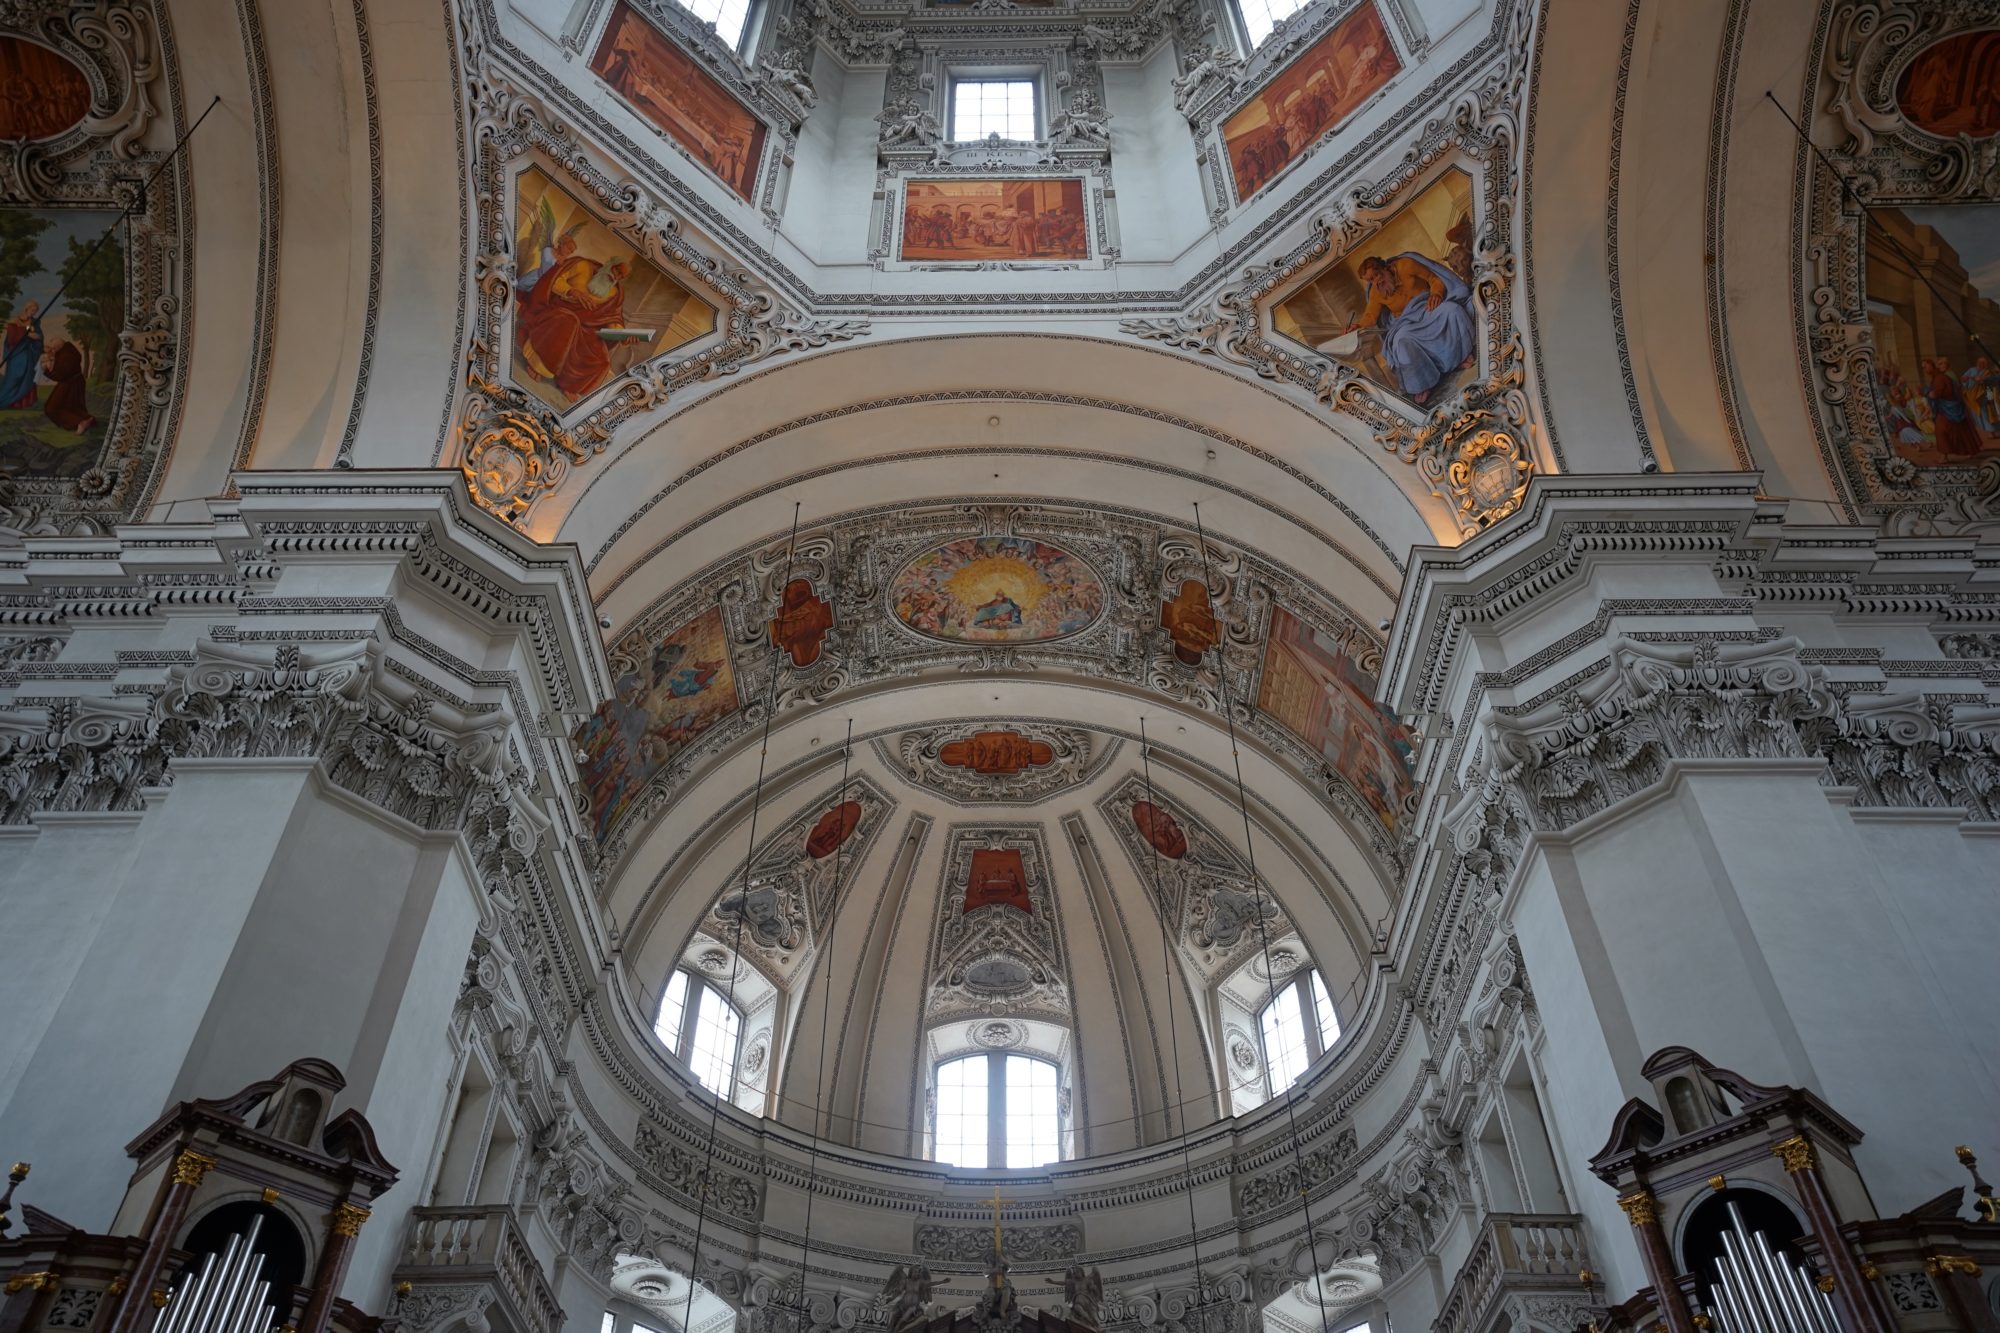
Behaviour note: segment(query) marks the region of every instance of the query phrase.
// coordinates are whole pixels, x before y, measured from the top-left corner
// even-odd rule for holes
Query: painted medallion
[[[90,89],[85,75],[75,64],[48,47],[13,36],[0,36],[0,91],[0,140],[38,140],[56,137],[81,121],[90,110]]]
[[[1046,765],[1054,760],[1054,749],[1048,742],[1032,739],[1012,730],[988,730],[946,743],[939,751],[939,760],[946,765],[966,768],[984,776],[1011,776],[1028,767]]]
[[[806,849],[809,856],[816,860],[829,856],[844,844],[858,826],[862,816],[862,807],[858,801],[849,800],[825,812],[808,835]]]
[[[946,641],[976,643],[1039,643],[1064,638],[1089,628],[1102,614],[1105,598],[1102,582],[1084,561],[1055,546],[1021,537],[988,536],[951,541],[917,556],[891,581],[889,601],[899,621],[921,634]]]
[[[1898,83],[1897,104],[1910,123],[1929,133],[1950,139],[1960,135],[1978,139],[2000,133],[2000,28],[1951,35],[1925,49],[1910,63]]]
[[[963,909],[967,914],[984,906],[998,904],[1014,907],[1032,915],[1033,905],[1028,888],[1023,853],[1017,848],[993,849],[983,848],[973,850]]]

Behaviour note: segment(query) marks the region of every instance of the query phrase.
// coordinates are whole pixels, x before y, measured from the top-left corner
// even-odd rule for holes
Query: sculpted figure
[[[887,1333],[904,1333],[923,1324],[927,1317],[926,1311],[933,1297],[934,1281],[927,1267],[919,1262],[906,1269],[900,1264],[893,1270],[882,1293],[891,1300],[891,1309]]]

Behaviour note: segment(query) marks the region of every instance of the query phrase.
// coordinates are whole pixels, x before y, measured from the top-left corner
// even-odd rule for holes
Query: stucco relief
[[[1992,208],[1982,218],[1963,211],[2000,202],[2000,124],[1987,127],[1978,108],[1958,106],[1939,65],[1992,24],[1991,7],[1976,0],[1948,0],[1922,5],[1881,0],[1827,0],[1816,34],[1820,77],[1811,87],[1814,109],[1834,118],[1838,135],[1798,154],[1797,173],[1802,202],[1794,245],[1803,278],[1799,356],[1809,376],[1821,449],[1828,468],[1854,504],[1898,534],[1988,532],[2000,523],[2000,373],[1956,320],[1905,314],[1905,306],[1928,312],[1963,297],[1958,289],[1905,302],[1889,280],[1910,233],[1936,230],[1945,248],[1992,230]],[[2000,294],[1973,283],[1963,323],[1993,347],[2000,324]]]
[[[952,826],[946,848],[927,975],[924,1027],[953,1020],[995,1016],[1042,1019],[1066,1025],[1074,1020],[1063,932],[1049,876],[1044,831],[1041,825]],[[1018,876],[1007,884],[984,884],[980,877],[995,874]]]
[[[163,475],[180,411],[192,240],[186,232],[187,161],[141,145],[164,102],[178,106],[178,70],[171,68],[151,3],[96,0],[88,5],[35,1],[0,10],[0,35],[17,34],[54,53],[82,84],[82,114],[39,138],[27,132],[0,162],[0,208],[45,227],[73,218],[82,234],[70,242],[92,256],[60,275],[44,264],[51,293],[23,290],[21,305],[0,313],[8,323],[9,392],[33,407],[19,426],[1,429],[0,529],[41,535],[100,530],[138,513]],[[68,289],[63,306],[29,311],[25,300]],[[78,319],[91,325],[90,336],[76,332]]]
[[[1415,465],[1433,493],[1448,502],[1460,530],[1469,535],[1515,511],[1534,471],[1538,430],[1526,392],[1524,342],[1514,311],[1517,116],[1525,67],[1519,54],[1457,97],[1451,115],[1432,122],[1418,142],[1377,182],[1359,185],[1313,217],[1308,237],[1267,264],[1253,265],[1194,314],[1124,319],[1126,333],[1231,364],[1294,386],[1327,408],[1358,417],[1399,460]],[[1353,270],[1352,328],[1329,326],[1307,343],[1297,314],[1345,265]],[[1461,180],[1464,184],[1458,212],[1429,228],[1416,224],[1425,208]],[[1400,290],[1425,285],[1421,299]]]
[[[894,739],[880,738],[873,743],[883,761],[921,789],[961,805],[1034,804],[1083,783],[1100,771],[1122,744],[1115,738],[1094,735],[1081,729],[1021,719],[995,717],[914,729]],[[1017,737],[1025,755],[1019,762],[985,763],[980,753],[962,754],[951,746],[970,747],[986,734]],[[1045,746],[1046,757],[1028,747]]]

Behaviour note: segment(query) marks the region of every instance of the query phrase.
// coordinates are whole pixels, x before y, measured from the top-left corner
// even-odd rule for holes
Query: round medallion
[[[0,84],[9,94],[0,100],[0,139],[43,140],[62,134],[83,119],[90,109],[90,89],[83,71],[64,56],[47,47],[12,36],[0,37]]]
[[[889,601],[897,620],[923,636],[958,643],[1041,643],[1065,638],[1090,628],[1102,615],[1106,597],[1101,579],[1083,560],[1057,547],[1027,538],[988,536],[954,540],[921,554],[904,566],[890,583]]]
[[[1897,85],[1897,105],[1906,119],[1918,129],[1947,139],[1962,135],[1979,140],[2000,133],[2000,97],[1996,97],[1996,67],[2000,67],[2000,28],[1950,35],[1926,48],[1906,67]]]
[[[1017,960],[1006,958],[987,958],[974,963],[965,972],[965,983],[967,988],[979,993],[994,995],[1004,995],[1026,990],[1032,983],[1033,978],[1028,968]]]

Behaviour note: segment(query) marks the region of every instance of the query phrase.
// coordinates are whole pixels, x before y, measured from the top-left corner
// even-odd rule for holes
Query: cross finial
[[[1001,1218],[1002,1206],[1006,1201],[1001,1194],[997,1181],[994,1186],[993,1196],[989,1201],[994,1213],[994,1251],[996,1263],[1002,1255],[1002,1237]]]

